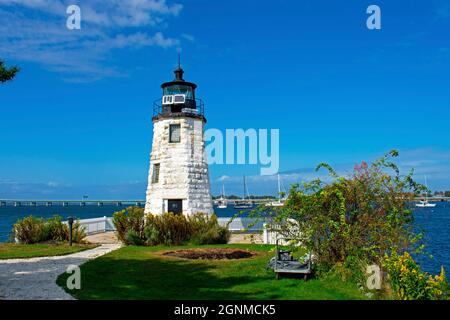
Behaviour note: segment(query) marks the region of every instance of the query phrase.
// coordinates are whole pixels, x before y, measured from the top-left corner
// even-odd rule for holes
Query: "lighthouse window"
[[[153,167],[152,179],[152,183],[158,183],[159,181],[160,164],[154,164]]]
[[[180,141],[180,124],[171,124],[169,128],[169,142],[172,143],[179,143]]]
[[[174,85],[164,88],[164,95],[168,95],[183,94],[186,96],[186,99],[192,99],[194,98],[193,94],[193,90],[192,87],[184,85]]]

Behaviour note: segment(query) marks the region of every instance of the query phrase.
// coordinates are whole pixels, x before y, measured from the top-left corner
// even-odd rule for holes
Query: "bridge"
[[[17,207],[22,206],[63,206],[76,205],[81,206],[92,205],[101,206],[105,205],[126,206],[142,206],[145,204],[145,200],[49,200],[11,199],[0,199],[0,206],[13,206]]]
[[[37,206],[63,206],[63,207],[71,205],[71,206],[75,205],[80,206],[92,205],[101,206],[105,205],[122,206],[142,206],[145,204],[145,200],[49,200],[17,199],[0,199],[0,206],[15,206],[13,207],[30,206],[34,207]],[[273,201],[273,199],[245,199],[254,204],[265,203],[263,202]],[[240,199],[227,199],[228,204],[233,204],[236,202],[243,201]],[[217,203],[217,199],[212,202]]]
[[[16,207],[25,206],[63,206],[63,207],[71,205],[83,206],[92,205],[101,206],[105,205],[122,206],[144,206],[146,200],[51,200],[9,199],[0,199],[0,206],[12,206]],[[450,202],[450,197],[429,197],[428,200],[430,202]],[[273,201],[273,199],[245,199],[254,204],[258,204]],[[240,199],[226,199],[227,203],[231,204],[235,204],[236,202],[243,201]],[[414,198],[414,202],[415,201],[425,200],[425,197],[418,197]],[[214,199],[214,204],[217,204],[218,200]]]

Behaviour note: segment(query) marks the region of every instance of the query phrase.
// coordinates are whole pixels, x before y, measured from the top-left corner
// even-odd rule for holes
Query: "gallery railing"
[[[162,104],[162,99],[156,99],[153,104],[153,117],[161,115],[165,115],[177,113],[178,114],[194,115],[199,116],[204,116],[204,102],[200,99],[186,99],[184,103],[176,104]]]

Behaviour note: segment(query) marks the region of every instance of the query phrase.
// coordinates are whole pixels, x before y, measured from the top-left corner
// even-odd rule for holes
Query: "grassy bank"
[[[0,243],[0,260],[5,259],[30,258],[36,257],[55,256],[65,255],[78,252],[96,247],[98,245],[86,244],[73,244],[73,246],[69,246],[68,244],[22,244],[4,243]]]
[[[144,247],[128,246],[88,262],[81,266],[82,276],[82,290],[65,290],[78,299],[365,299],[354,284],[345,283],[336,278],[303,280],[292,278],[283,278],[277,281],[272,270],[267,270],[266,265],[268,261],[274,254],[271,246],[259,245],[216,245],[203,247],[240,248],[257,252],[256,256],[247,259],[233,260],[190,260],[160,255],[163,251],[186,247]],[[65,287],[67,275],[63,273],[56,281],[61,287]]]

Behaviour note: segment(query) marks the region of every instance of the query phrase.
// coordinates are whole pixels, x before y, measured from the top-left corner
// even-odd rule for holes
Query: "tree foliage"
[[[374,263],[381,266],[384,256],[394,250],[400,251],[417,246],[421,235],[414,232],[412,211],[410,207],[413,195],[426,188],[413,180],[413,170],[405,176],[401,175],[393,160],[399,153],[394,150],[369,165],[365,162],[355,166],[354,171],[347,177],[339,176],[328,164],[322,163],[315,170],[328,169],[332,179],[328,184],[318,179],[299,185],[292,185],[285,207],[267,212],[266,208],[260,207],[251,214],[263,220],[282,237],[293,238],[294,243],[303,245],[312,252],[315,257],[317,266],[322,270],[329,270],[337,265],[348,266],[349,270],[363,273],[363,266]]]
[[[20,69],[17,67],[16,66],[9,68],[6,67],[4,61],[0,60],[0,83],[3,83],[12,80],[19,71]]]

